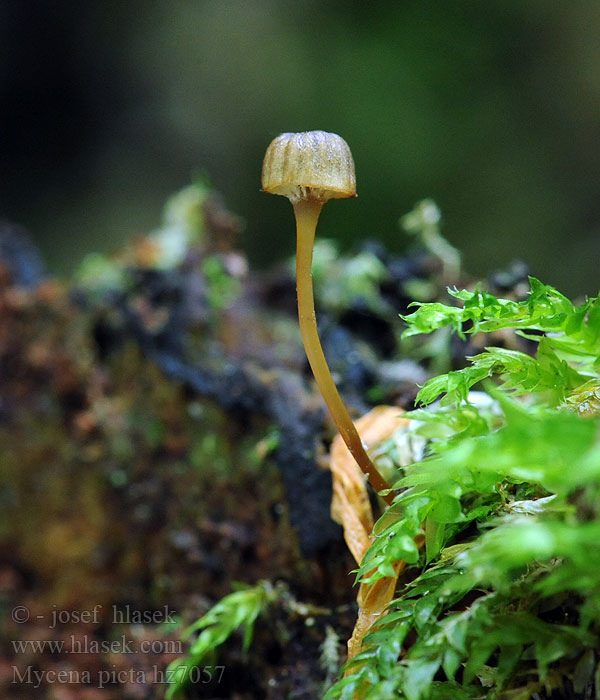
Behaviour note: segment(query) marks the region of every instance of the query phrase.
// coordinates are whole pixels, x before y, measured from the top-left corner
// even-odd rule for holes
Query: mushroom
[[[347,143],[338,135],[322,131],[312,131],[299,133],[285,133],[275,138],[267,148],[262,169],[262,191],[287,196],[293,205],[297,227],[297,248],[296,269],[299,325],[307,357],[316,382],[344,442],[373,487],[379,492],[386,491],[382,498],[390,505],[394,500],[388,484],[371,461],[334,382],[320,343],[315,314],[311,268],[316,227],[323,204],[328,200],[356,197],[356,182],[353,158]]]

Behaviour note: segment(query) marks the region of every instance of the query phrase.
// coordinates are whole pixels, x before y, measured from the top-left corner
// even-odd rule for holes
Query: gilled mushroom
[[[388,484],[371,461],[334,382],[320,343],[316,320],[311,269],[316,228],[322,206],[327,200],[356,197],[356,184],[354,162],[348,144],[338,135],[322,131],[312,131],[297,133],[284,133],[273,140],[266,151],[262,172],[262,191],[289,197],[294,209],[297,228],[297,250],[296,267],[299,325],[308,360],[321,393],[341,435],[350,452],[377,492],[388,491],[381,495],[389,505],[394,501]]]

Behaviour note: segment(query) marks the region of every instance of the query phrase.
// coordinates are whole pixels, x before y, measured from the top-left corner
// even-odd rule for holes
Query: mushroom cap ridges
[[[284,133],[275,138],[268,147],[263,161],[262,178],[262,187],[265,192],[286,196],[293,202],[302,199],[317,199],[323,201],[334,198],[347,198],[356,196],[356,183],[354,163],[350,149],[345,140],[336,134],[322,131],[311,131],[296,133]]]

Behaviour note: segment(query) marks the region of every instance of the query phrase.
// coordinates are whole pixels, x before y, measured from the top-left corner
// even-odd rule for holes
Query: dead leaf
[[[359,565],[371,542],[371,534],[374,522],[366,485],[365,477],[339,434],[332,443],[330,466],[333,477],[333,494],[331,510],[332,518],[343,526],[345,540],[354,558]],[[358,596],[359,614],[352,636],[348,642],[348,654],[351,659],[360,649],[362,641],[372,625],[380,619],[393,597],[397,579],[406,564],[400,560],[394,566],[396,576],[383,578],[373,584],[361,584]],[[402,410],[397,407],[385,406],[378,406],[356,422],[356,429],[369,450],[389,438],[402,426],[408,426],[409,420],[402,417]]]

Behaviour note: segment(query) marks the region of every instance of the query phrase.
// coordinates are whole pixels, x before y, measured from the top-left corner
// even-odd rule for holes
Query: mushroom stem
[[[366,452],[360,437],[340,396],[332,376],[321,346],[317,328],[312,279],[312,267],[313,249],[316,227],[323,204],[318,198],[297,199],[293,204],[297,227],[297,252],[296,267],[299,325],[307,357],[317,384],[342,438],[357,463],[377,492],[391,489],[374,465]],[[393,502],[393,493],[388,493],[382,496],[390,506]]]

